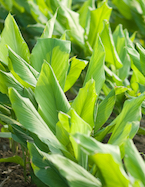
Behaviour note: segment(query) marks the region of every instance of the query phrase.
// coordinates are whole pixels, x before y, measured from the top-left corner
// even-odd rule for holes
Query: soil
[[[25,181],[23,169],[20,165],[13,163],[0,163],[0,187],[37,187],[37,185],[33,184],[32,185],[31,178],[30,174],[28,169],[27,171],[27,181]],[[14,155],[11,150],[9,146],[9,141],[8,139],[0,138],[0,158],[4,158],[13,156]],[[136,146],[143,158],[144,160],[145,158],[144,156],[145,152],[145,136],[141,135],[136,135],[133,140]],[[20,156],[22,155],[22,153],[20,149],[17,154]]]

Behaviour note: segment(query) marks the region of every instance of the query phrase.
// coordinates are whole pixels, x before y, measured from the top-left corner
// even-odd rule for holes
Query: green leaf
[[[65,113],[67,113],[70,107],[69,102],[68,102],[64,93],[59,84],[51,67],[47,62],[44,62],[42,66],[42,69],[36,86],[35,91],[35,96],[37,101],[39,105],[39,112],[42,117],[54,134],[56,130],[56,124],[58,121],[58,112],[61,111]]]
[[[70,117],[69,115],[64,113],[60,111],[58,115],[59,122],[56,124],[56,136],[59,141],[65,146],[66,146],[68,145],[70,141],[69,139],[70,125]]]
[[[62,88],[64,88],[65,81],[67,74],[68,67],[69,65],[68,61],[70,50],[70,43],[71,42],[58,39],[52,38],[47,38],[43,39],[38,39],[38,41],[32,51],[30,59],[32,67],[33,66],[39,73],[41,70],[41,68],[44,61],[45,60],[50,64]]]
[[[122,15],[126,18],[130,20],[131,18],[132,20],[132,16],[130,6],[128,6],[127,2],[126,4],[127,0],[126,2],[124,0],[120,0],[119,4],[118,1],[119,0],[113,0],[113,2],[116,6]]]
[[[139,50],[140,58],[141,70],[143,71],[141,71],[145,77],[145,50],[139,43],[135,44],[137,45],[137,49]]]
[[[14,77],[25,87],[29,88],[30,86],[33,89],[36,85],[37,81],[35,76],[36,74],[38,78],[38,72],[34,69],[32,67],[18,55],[9,47],[8,49],[9,57],[10,58],[9,61],[9,68]],[[33,72],[31,70],[33,69]],[[33,74],[34,71],[35,74]]]
[[[126,40],[125,36],[123,32],[122,25],[118,25],[115,30],[113,34],[113,38],[116,49],[122,63],[123,63],[123,67],[119,69],[119,78],[121,78],[123,80],[128,77],[129,71],[130,71],[131,61],[127,51],[126,44]]]
[[[101,36],[101,39],[103,44],[105,48],[106,56],[106,60],[109,64],[113,64],[116,68],[117,69],[118,69],[122,67],[122,63],[118,55],[114,44],[113,37],[111,31],[111,29],[109,25],[109,21],[108,23],[105,19],[104,22],[104,28],[100,36]]]
[[[79,10],[78,12],[79,14],[80,25],[84,28],[87,35],[88,35],[90,27],[91,12],[90,9],[95,9],[95,0],[87,0],[82,6]]]
[[[62,22],[62,24],[65,29],[65,30],[69,30],[68,34],[72,42],[76,43],[77,44],[81,47],[84,48],[84,30],[79,23],[79,14],[64,6],[63,4],[59,3],[59,6],[57,19],[61,24]]]
[[[24,163],[23,159],[19,156],[15,155],[16,156],[6,158],[2,158],[1,157],[0,162],[10,162],[14,163],[19,164],[23,167],[24,167]]]
[[[110,82],[115,82],[117,86],[122,86],[122,80],[112,71],[106,66],[104,66],[105,71],[107,75],[106,77],[110,80],[112,81]],[[114,86],[113,85],[113,87],[114,87]]]
[[[83,86],[84,85],[85,85],[87,81],[88,81],[93,78],[95,81],[95,88],[98,95],[99,95],[100,92],[105,80],[104,66],[105,56],[105,51],[103,45],[99,36],[98,34],[96,40],[96,41],[93,53],[91,57],[91,58],[87,72],[84,82]]]
[[[30,153],[31,163],[33,170],[36,176],[43,182],[47,185],[52,186],[61,187],[63,184],[66,187],[68,186],[65,180],[54,168],[51,163],[47,160],[46,159],[44,155],[42,154],[43,152],[38,149],[35,144],[32,144],[28,143],[28,148]],[[56,179],[57,177],[57,181]]]
[[[16,89],[18,92],[22,92],[23,90],[23,86],[15,79],[11,73],[7,73],[2,71],[1,69],[0,71],[0,91],[4,94],[8,94],[8,87],[12,87]]]
[[[32,161],[37,167],[36,168],[33,164],[32,166],[37,177],[38,176],[46,184],[53,187],[54,186],[63,187],[61,186],[80,187],[78,186],[87,187],[87,186],[94,187],[101,187],[101,185],[98,179],[97,179],[88,172],[83,168],[77,164],[66,158],[60,155],[56,154],[49,155],[39,150],[36,146],[32,144],[28,144],[28,146],[30,153]]]
[[[22,126],[35,134],[37,134],[41,141],[49,145],[50,146],[56,147],[56,149],[60,149],[61,147],[64,151],[66,149],[60,143],[51,131],[47,125],[43,120],[32,104],[28,98],[23,98],[25,97],[20,96],[16,90],[12,88],[9,89],[9,94],[10,100],[12,104],[12,107],[14,110],[18,119],[22,125]]]
[[[11,124],[9,125],[16,124],[19,126],[21,126],[21,124],[17,121],[5,115],[1,114],[0,115],[0,120],[6,123],[7,124]]]
[[[102,176],[105,181],[105,185],[108,187],[123,186],[128,187],[129,183],[128,177],[124,170],[122,165],[120,153],[119,148],[118,146],[115,146],[107,144],[103,144],[90,137],[89,137],[78,133],[73,136],[76,141],[85,152],[87,154],[88,154],[95,164],[96,164],[100,171]]]
[[[0,132],[0,138],[12,138],[12,136],[11,132]]]
[[[89,124],[87,124],[83,119],[79,117],[75,111],[76,110],[71,109],[69,112],[71,118],[70,121],[70,131],[71,135],[72,135],[78,132],[79,133],[84,134],[90,136],[91,130],[92,130]],[[78,161],[79,165],[83,166],[86,170],[88,166],[87,159],[88,161],[88,159],[85,153],[82,152],[82,151],[76,142],[72,137],[73,136],[70,136],[70,140],[72,144],[74,153],[76,158]]]
[[[140,55],[139,54],[134,47],[130,48],[132,47],[128,47],[127,49],[130,56],[133,61],[133,63],[140,72],[142,73],[142,68],[140,62]]]
[[[85,134],[89,136],[92,130],[89,124],[84,121],[75,111],[74,109],[70,109],[70,110],[68,113],[68,115],[64,113],[60,112],[59,115],[59,121],[56,126],[56,133],[57,137],[59,140],[61,142],[70,149],[68,150],[73,153],[71,154],[75,154],[75,156],[79,163],[81,165],[85,168],[87,169],[87,158],[85,154],[84,155],[81,149],[80,149],[74,140],[71,135],[76,133],[77,132],[81,132],[79,133]],[[71,148],[70,141],[72,145],[72,147]]]
[[[99,105],[98,107],[96,120],[95,125],[94,133],[95,133],[99,130],[98,129],[102,127],[107,120],[111,114],[115,103],[116,98],[115,95],[115,90],[113,89],[105,98]]]
[[[47,22],[47,18],[41,11],[39,5],[32,1],[27,1],[29,8],[29,10],[31,14],[32,15],[36,22],[45,24]]]
[[[6,45],[10,46],[11,49],[27,62],[29,62],[29,58],[30,54],[28,47],[24,40],[14,19],[11,15],[12,14],[9,14],[6,19],[5,22],[5,26],[1,35],[0,48],[1,48],[0,53],[0,59],[4,64],[8,65],[8,50],[6,46]]]
[[[88,81],[84,87],[80,89],[78,94],[76,98],[74,100],[71,106],[73,108],[74,108],[78,115],[91,126],[92,129],[94,125],[94,109],[97,96],[95,89],[95,81],[92,79]]]
[[[143,101],[145,98],[145,94],[141,94],[139,97],[135,98],[134,98],[130,100],[125,101],[122,112],[120,114],[116,119],[115,117],[115,124],[116,124],[113,131],[108,143],[113,144],[115,144],[116,141],[119,136],[121,136],[123,130],[129,121],[131,124],[134,121],[140,121],[141,117],[141,105]],[[112,123],[114,123],[113,121]]]
[[[81,73],[81,72],[86,66],[88,62],[88,61],[78,59],[75,57],[74,56],[71,60],[70,65],[70,69],[66,79],[64,90],[64,92],[68,91],[74,84],[79,77]]]
[[[133,143],[130,139],[126,141],[125,146],[125,155],[124,160],[125,166],[129,174],[134,178],[140,180],[145,186],[145,163],[141,156],[140,155],[137,149]]]
[[[93,49],[95,44],[97,34],[99,33],[100,34],[103,29],[103,20],[108,20],[108,22],[111,14],[112,8],[110,8],[107,4],[106,0],[105,0],[100,7],[99,7],[95,10],[91,10],[91,14],[90,27],[88,38],[88,40],[90,44],[92,47]]]
[[[51,38],[53,33],[55,21],[56,21],[57,11],[56,12],[52,18],[47,22],[44,30],[41,36],[41,38]]]
[[[0,104],[0,113],[2,113],[8,116],[12,115],[11,114],[11,113],[10,109],[6,106]]]

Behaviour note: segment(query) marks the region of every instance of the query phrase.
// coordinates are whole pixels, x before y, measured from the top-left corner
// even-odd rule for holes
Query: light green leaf
[[[68,102],[64,93],[59,84],[51,67],[47,62],[44,62],[42,66],[42,69],[36,86],[35,91],[35,96],[39,106],[39,112],[42,117],[54,134],[56,131],[56,124],[58,121],[58,112],[61,111],[65,113],[67,113],[70,107],[69,102]]]
[[[5,94],[8,94],[8,87],[14,87],[18,92],[22,92],[23,90],[23,86],[15,79],[11,73],[7,73],[2,71],[1,69],[0,72],[0,91]]]
[[[88,61],[78,59],[75,57],[74,56],[71,60],[70,65],[70,69],[66,79],[64,90],[64,92],[68,91],[73,85],[79,77],[81,72],[86,66],[88,62]]]
[[[113,2],[116,6],[122,15],[126,18],[130,20],[131,18],[132,20],[132,16],[130,6],[128,6],[127,2],[126,4],[127,0],[126,2],[124,0],[120,0],[119,4],[118,1],[119,0],[113,0]]]
[[[107,187],[114,187],[118,186],[121,187],[123,186],[128,187],[129,183],[128,177],[124,170],[122,165],[120,153],[119,148],[118,146],[115,146],[107,144],[103,144],[90,137],[80,134],[76,134],[73,136],[76,141],[85,152],[87,154],[88,154],[93,161],[97,166],[99,169]]]
[[[12,110],[5,105],[1,105],[0,103],[0,113],[2,113],[8,116],[12,115],[11,114],[11,111],[9,110]]]
[[[105,51],[103,45],[99,36],[98,34],[96,40],[96,41],[93,53],[91,57],[91,58],[87,72],[84,82],[83,86],[84,85],[85,85],[87,81],[88,81],[93,78],[95,81],[95,88],[98,95],[99,95],[100,92],[105,80],[104,66],[105,56]]]
[[[37,158],[34,160],[33,158],[33,161],[35,164],[39,164],[38,168],[39,167],[44,168],[49,171],[53,169],[54,173],[52,177],[52,178],[49,179],[49,175],[47,175],[47,178],[51,181],[52,179],[53,181],[55,176],[55,179],[54,183],[55,182],[57,177],[56,176],[55,172],[56,174],[57,172],[58,179],[61,177],[63,181],[64,185],[65,185],[66,180],[67,182],[66,184],[71,187],[88,187],[86,186],[93,187],[101,187],[101,184],[99,180],[97,179],[82,167],[68,159],[60,155],[56,154],[49,155],[39,150],[38,150],[39,149],[33,146],[35,145],[31,145],[31,147],[29,146],[30,153],[32,149],[37,149],[37,155],[41,155],[42,158],[40,159],[43,159],[43,165],[40,165],[39,163],[40,156],[38,157],[39,156],[34,157]],[[33,154],[31,152],[32,157],[32,159],[36,153],[36,150],[34,155],[34,151]],[[44,174],[43,178],[45,176]],[[59,184],[58,181],[57,183]],[[48,182],[47,184],[49,184]]]
[[[8,64],[10,70],[14,77],[25,87],[29,88],[29,87],[33,89],[36,85],[37,81],[34,75],[33,74],[34,71],[36,76],[36,73],[38,77],[38,72],[34,69],[25,61],[18,55],[9,47],[8,49],[9,59],[10,57]],[[33,69],[33,72],[31,72],[31,69]]]
[[[12,14],[9,14],[6,19],[5,22],[5,26],[1,35],[0,46],[0,59],[4,64],[8,65],[8,50],[6,46],[6,45],[10,46],[11,49],[27,62],[29,62],[29,58],[30,54],[28,47],[24,40],[14,19],[11,15]]]
[[[108,77],[109,81],[111,78],[111,82],[115,82],[117,86],[122,86],[122,80],[112,71],[106,66],[104,66],[105,71],[107,75],[106,77]]]
[[[24,167],[24,163],[23,159],[19,156],[15,155],[16,156],[6,158],[2,158],[1,157],[0,162],[10,162],[14,163],[19,164],[23,167]]]
[[[91,12],[90,9],[95,9],[95,0],[87,0],[82,6],[79,10],[78,12],[79,14],[79,18],[81,26],[85,29],[86,34],[88,35],[90,27]]]
[[[19,95],[17,91],[12,88],[9,89],[9,94],[10,100],[12,104],[12,107],[14,110],[18,119],[22,125],[22,126],[35,134],[37,134],[41,141],[49,145],[54,147],[58,150],[62,148],[64,150],[65,150],[64,145],[63,147],[51,131],[47,125],[43,120],[32,104],[28,98],[25,98]]]
[[[97,96],[95,89],[95,81],[92,79],[88,81],[84,87],[80,89],[78,94],[76,98],[74,100],[71,106],[73,108],[74,108],[78,115],[85,121],[93,128],[94,124],[94,109]]]
[[[19,122],[5,115],[1,114],[0,115],[0,120],[6,123],[7,124],[11,124],[9,125],[16,124],[19,126],[21,125]]]
[[[65,30],[69,30],[68,34],[72,42],[76,43],[77,44],[83,48],[84,48],[84,30],[80,24],[79,23],[79,14],[77,12],[73,11],[70,9],[64,6],[63,4],[59,3],[59,6],[57,19],[61,24],[62,22],[62,24],[65,29]]]
[[[122,67],[122,63],[118,55],[114,44],[113,37],[111,31],[111,29],[109,25],[109,21],[108,23],[105,19],[104,22],[104,28],[100,36],[101,36],[101,39],[103,44],[105,48],[106,55],[106,59],[105,57],[106,61],[110,64],[113,64],[116,68],[117,69],[118,69]]]
[[[79,117],[75,111],[76,110],[71,109],[69,112],[71,118],[70,121],[70,131],[71,135],[76,134],[74,133],[79,133],[84,134],[88,136],[90,136],[91,130],[92,130],[89,124],[87,124],[83,119]],[[78,161],[79,165],[83,166],[86,170],[88,166],[87,160],[88,162],[88,159],[85,153],[82,152],[82,151],[76,142],[72,137],[73,136],[70,136],[70,140],[72,144],[74,153],[76,158]]]
[[[112,8],[110,8],[107,4],[106,0],[105,0],[100,7],[99,6],[96,10],[92,10],[91,13],[90,28],[89,32],[88,39],[89,42],[93,49],[95,44],[97,34],[99,33],[100,34],[103,29],[103,20],[108,20],[108,22],[111,14]]]
[[[115,90],[113,89],[105,98],[99,105],[98,107],[96,120],[95,125],[94,133],[96,133],[100,127],[102,127],[109,117],[111,115],[115,102],[116,98],[115,100]]]
[[[123,80],[128,77],[129,71],[130,71],[131,61],[127,51],[126,44],[126,40],[125,36],[123,32],[122,25],[118,25],[115,30],[113,34],[113,38],[116,49],[122,63],[123,63],[123,67],[119,69],[119,78],[121,78]]]
[[[39,73],[41,70],[41,68],[44,61],[45,60],[50,64],[53,69],[54,73],[62,88],[64,88],[64,85],[67,74],[68,67],[69,65],[68,61],[70,50],[70,43],[71,42],[58,39],[52,38],[47,38],[43,39],[38,39],[38,41],[32,51],[30,59],[32,67],[33,66]]]
[[[12,138],[12,136],[11,132],[0,132],[0,138]]]
[[[139,43],[135,44],[137,45],[137,49],[139,50],[140,58],[141,70],[143,71],[141,71],[145,77],[145,50]]]
[[[130,56],[133,61],[133,63],[140,72],[142,73],[142,68],[140,62],[140,56],[138,52],[137,52],[135,48],[130,48],[128,47],[127,49]]]
[[[70,117],[69,115],[64,113],[60,111],[58,115],[59,122],[56,124],[56,136],[59,141],[65,146],[66,146],[68,145],[70,141],[69,139],[70,125]]]
[[[126,141],[125,146],[125,155],[124,160],[125,166],[129,174],[134,178],[140,180],[145,186],[145,163],[141,156],[140,155],[137,149],[133,143],[133,141],[129,139],[129,140]]]
[[[122,112],[120,114],[116,119],[115,117],[115,123],[116,121],[115,125],[116,124],[113,131],[108,143],[113,144],[114,144],[117,139],[122,133],[123,130],[129,121],[131,124],[134,121],[140,121],[141,117],[141,105],[143,101],[145,98],[145,94],[141,94],[139,97],[135,98],[134,98],[130,100],[125,101]],[[114,123],[113,121],[112,123]]]
[[[36,2],[31,1],[27,1],[27,2],[29,6],[29,9],[31,10],[29,10],[31,14],[36,21],[36,22],[45,24],[47,22],[47,18],[40,10],[38,4],[34,3]]]
[[[52,18],[47,22],[44,30],[41,36],[41,38],[51,38],[53,33],[55,21],[56,21],[57,11],[56,12]]]
[[[57,172],[50,162],[50,161],[46,159],[46,157],[42,154],[43,152],[38,149],[35,144],[32,144],[28,143],[28,147],[30,154],[31,162],[32,160],[31,165],[36,176],[43,182],[47,185],[51,186],[52,187],[60,187],[65,186],[63,187],[68,187],[68,185],[65,179],[61,176],[59,172]]]

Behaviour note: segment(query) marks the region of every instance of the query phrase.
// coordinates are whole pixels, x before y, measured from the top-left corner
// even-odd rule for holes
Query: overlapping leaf
[[[81,73],[81,72],[86,66],[88,62],[88,61],[78,59],[74,57],[71,59],[71,60],[69,73],[68,73],[65,84],[64,91],[65,92],[69,90],[73,85],[79,77]]]
[[[101,174],[105,182],[105,184],[107,187],[114,186],[123,186],[128,187],[129,183],[129,181],[128,177],[123,168],[120,155],[119,147],[106,144],[106,145],[99,142],[95,140],[94,139],[81,134],[77,134],[73,136],[76,141],[90,157],[97,166],[101,172]],[[109,174],[108,172],[109,170]]]
[[[4,64],[8,65],[8,50],[6,45],[10,46],[13,51],[15,52],[22,58],[27,62],[29,62],[29,59],[30,53],[27,45],[22,37],[22,36],[16,23],[13,17],[9,14],[6,19],[5,22],[5,26],[1,35],[0,46],[1,50],[0,51],[0,59]]]
[[[53,38],[46,38],[44,39],[38,39],[38,41],[34,48],[33,48],[30,59],[32,65],[39,73],[41,70],[41,68],[44,61],[45,60],[51,65],[56,76],[62,88],[64,88],[64,85],[66,77],[69,64],[68,61],[70,50],[70,42],[68,41],[60,40]]]
[[[94,48],[95,43],[97,34],[100,34],[103,29],[103,20],[108,20],[108,22],[111,14],[112,8],[111,8],[107,5],[106,1],[104,1],[101,6],[96,9],[97,10],[92,10],[91,12],[90,27],[88,38],[88,40],[91,46]]]
[[[87,72],[84,82],[84,86],[85,85],[87,81],[93,78],[95,81],[95,85],[96,93],[99,94],[103,85],[103,84],[105,80],[104,66],[105,56],[105,51],[103,45],[99,36],[100,35],[97,35],[96,42],[94,48],[93,54],[92,54],[91,58]]]
[[[103,44],[105,48],[106,56],[106,58],[105,58],[108,63],[111,64],[112,64],[118,69],[122,67],[122,63],[119,57],[114,44],[113,38],[109,24],[105,19],[104,22],[104,28],[100,36],[101,36],[101,39]]]
[[[37,167],[35,168],[34,166],[34,170],[37,176],[41,177],[41,180],[45,181],[45,183],[53,187],[56,184],[56,186],[61,186],[57,181],[57,184],[56,183],[56,176],[60,182],[60,184],[62,184],[66,186],[74,187],[78,187],[80,186],[84,187],[88,186],[93,187],[101,187],[100,181],[97,179],[83,168],[77,164],[64,157],[60,155],[54,154],[56,155],[48,155],[41,151],[37,148],[32,145],[29,144],[29,148],[30,152],[33,162]],[[42,172],[46,175],[41,175],[41,173]],[[49,180],[48,176],[51,176]],[[38,155],[35,157],[36,153]],[[41,162],[39,161],[41,158]],[[40,167],[41,169],[37,168]],[[38,164],[41,163],[42,162],[42,164]],[[43,177],[46,176],[48,177]]]
[[[42,117],[44,120],[48,125],[51,130],[55,133],[55,128],[56,124],[58,121],[58,112],[61,111],[67,113],[70,107],[69,103],[66,98],[59,84],[51,67],[47,62],[44,62],[36,87],[35,92],[35,96],[37,101],[39,105],[39,112]]]

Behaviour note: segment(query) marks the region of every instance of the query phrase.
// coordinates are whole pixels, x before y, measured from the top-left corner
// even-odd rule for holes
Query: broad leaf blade
[[[81,88],[77,96],[74,100],[71,106],[73,108],[74,108],[78,115],[91,126],[92,129],[94,125],[94,109],[97,96],[95,89],[95,82],[92,78],[91,80],[89,80],[83,88]]]
[[[6,158],[2,158],[1,157],[0,162],[10,162],[14,163],[19,164],[23,167],[24,167],[24,163],[23,159],[19,156],[15,155],[16,156]]]
[[[99,104],[97,112],[97,116],[96,119],[94,132],[96,133],[100,127],[102,127],[109,117],[111,115],[115,102],[116,98],[115,100],[115,92],[114,88],[100,104]]]
[[[7,45],[11,47],[11,49],[24,59],[25,61],[29,62],[29,58],[30,54],[28,47],[24,40],[14,19],[11,15],[12,14],[9,14],[6,19],[5,22],[5,26],[3,31],[1,35],[0,48],[1,48],[0,53],[0,59],[4,64],[8,65],[8,60],[7,53],[8,55],[8,50],[6,46]]]
[[[79,133],[84,134],[88,136],[90,136],[91,130],[92,130],[89,124],[86,123],[83,119],[78,116],[76,112],[75,112],[72,108],[69,112],[71,118],[70,119],[70,131],[71,135],[76,134],[74,133]],[[72,137],[73,136],[70,136],[70,140],[72,144],[74,153],[76,158],[78,161],[79,165],[83,166],[86,170],[88,166],[88,158],[85,153],[82,152],[82,151],[76,142]]]
[[[37,148],[32,145],[29,144],[29,149],[31,153],[33,159],[33,157],[35,157],[33,161],[37,166],[41,168],[44,167],[48,170],[54,169],[52,170],[56,173],[54,173],[54,176],[59,176],[57,177],[61,176],[64,183],[64,185],[72,187],[81,187],[79,186],[86,187],[88,186],[93,187],[101,187],[101,185],[98,179],[97,179],[83,168],[77,164],[66,158],[60,155],[56,154],[49,155],[41,151]],[[41,155],[41,161],[43,159],[43,166],[39,161],[40,157],[40,156],[38,155]],[[54,179],[53,175],[51,179],[50,177],[50,181]],[[36,157],[33,155],[37,154],[37,156]],[[67,183],[64,182],[68,181],[67,182]],[[55,185],[55,180],[54,183]],[[56,177],[55,178],[56,181]],[[47,181],[49,181],[48,179]],[[50,167],[47,167],[48,166]],[[57,172],[57,175],[56,174]],[[52,185],[53,187],[53,184]]]
[[[124,160],[126,168],[129,174],[136,179],[140,180],[145,186],[145,163],[139,153],[132,141],[132,139],[131,141],[130,139],[126,141],[125,146],[125,156]]]
[[[123,67],[119,69],[119,78],[121,78],[123,80],[128,77],[129,71],[130,71],[131,61],[127,51],[127,50],[126,46],[127,48],[126,40],[125,36],[123,32],[122,25],[118,25],[120,26],[117,26],[113,34],[113,38],[116,49],[122,63],[123,63]]]
[[[52,18],[47,22],[44,30],[42,36],[41,34],[41,38],[51,38],[53,33],[55,21],[56,21],[57,11],[56,12]]]
[[[32,87],[32,88],[36,86],[37,81],[35,77],[31,71],[32,67],[31,66],[31,70],[29,67],[30,65],[28,64],[26,65],[27,62],[25,61],[18,55],[9,47],[8,51],[10,60],[9,61],[9,68],[14,77],[25,87]],[[37,72],[34,70],[33,70],[33,71]]]
[[[98,34],[97,37],[94,49],[89,65],[86,76],[84,82],[83,86],[84,85],[85,85],[87,81],[88,81],[93,78],[95,81],[95,86],[97,94],[99,95],[100,92],[102,87],[105,80],[104,66],[105,56],[105,51],[103,45],[99,36]]]
[[[88,62],[88,61],[78,59],[74,57],[71,59],[70,65],[70,69],[66,79],[64,90],[64,92],[68,91],[73,85],[79,77],[81,72],[86,66]]]
[[[65,186],[63,187],[68,187],[67,183],[63,177],[58,173],[52,165],[45,157],[39,149],[37,148],[35,144],[32,144],[28,143],[28,148],[29,150],[32,163],[33,164],[31,164],[35,174],[39,179],[47,185],[54,187],[60,187]]]
[[[93,49],[95,44],[97,34],[100,34],[103,29],[103,20],[108,20],[108,22],[111,14],[112,8],[110,8],[107,4],[105,0],[102,5],[95,10],[92,10],[91,13],[90,28],[89,32],[88,39],[89,42]]]
[[[55,133],[56,131],[55,127],[57,122],[58,122],[58,112],[61,111],[65,113],[67,113],[70,107],[69,103],[66,98],[64,93],[59,84],[51,67],[47,62],[44,62],[35,90],[35,96],[37,101],[39,105],[39,112],[42,117],[52,131],[53,132]]]
[[[11,73],[7,73],[0,70],[0,91],[5,94],[8,94],[8,87],[12,87],[16,89],[18,92],[22,92],[23,90],[23,86],[15,79]]]
[[[69,66],[68,61],[70,50],[70,42],[53,38],[47,38],[43,39],[38,39],[38,41],[32,51],[31,57],[30,58],[31,64],[39,73],[41,70],[41,68],[44,61],[45,59],[52,67],[56,77],[60,84],[63,89],[64,87],[64,85],[67,74],[68,66]]]
[[[130,184],[129,183],[128,177],[124,170],[122,165],[121,158],[120,154],[119,147],[107,144],[103,144],[90,137],[80,134],[76,134],[73,136],[76,141],[85,152],[87,154],[88,154],[93,161],[98,167],[104,180],[107,187],[114,186],[112,187],[119,186],[126,186],[126,187]],[[109,174],[108,172],[109,170]]]
[[[104,28],[100,36],[101,36],[101,39],[103,44],[105,48],[106,55],[106,59],[105,57],[106,61],[110,64],[113,64],[116,68],[117,69],[118,69],[122,67],[122,63],[118,55],[114,44],[113,37],[111,31],[111,29],[109,25],[109,21],[108,23],[105,19],[104,22]]]
[[[84,30],[79,23],[79,14],[64,6],[62,5],[64,4],[59,3],[58,15],[57,19],[60,23],[64,23],[62,24],[65,29],[65,30],[69,30],[68,34],[71,40],[72,41],[77,44],[83,48],[84,48]]]
[[[90,9],[93,8],[91,9],[95,9],[95,0],[89,0],[85,2],[84,2],[83,6],[79,9],[79,18],[81,26],[85,29],[86,34],[90,33],[89,32],[90,26],[91,17],[91,13]]]
[[[56,146],[58,150],[61,147],[63,149],[65,148],[62,146],[54,135],[46,124],[41,117],[32,104],[28,98],[25,98],[19,95],[17,91],[12,88],[10,88],[9,91],[9,96],[14,110],[18,119],[22,125],[23,127],[36,134],[37,134],[40,139],[45,142],[50,141],[54,147]]]
[[[125,127],[128,122],[139,121],[140,121],[141,117],[141,105],[143,101],[145,98],[145,94],[143,94],[138,97],[130,100],[125,101],[125,103],[122,111],[119,116],[115,119],[116,123],[115,127],[111,136],[109,140],[109,143],[114,144],[115,144],[115,142],[120,135],[121,135],[122,131]],[[114,123],[113,121],[112,123]]]

